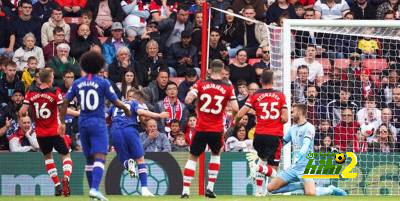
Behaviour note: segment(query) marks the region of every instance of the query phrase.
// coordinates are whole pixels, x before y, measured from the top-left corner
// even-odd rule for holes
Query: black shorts
[[[41,152],[45,155],[52,152],[53,148],[59,153],[65,155],[69,153],[69,150],[64,140],[61,136],[57,135],[58,136],[41,137],[37,137],[37,140],[40,147]]]
[[[262,159],[267,161],[268,165],[277,166],[279,165],[281,152],[282,144],[282,137],[275,136],[271,135],[263,135],[255,134],[253,141],[253,146],[254,148],[257,152],[259,157]]]
[[[223,144],[222,141],[222,133],[216,132],[197,132],[194,137],[194,138],[190,147],[190,151],[191,155],[200,156],[205,150],[207,144],[211,150],[213,154],[218,154]]]

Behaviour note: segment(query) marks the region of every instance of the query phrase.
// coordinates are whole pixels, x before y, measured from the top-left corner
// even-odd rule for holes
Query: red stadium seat
[[[169,80],[173,82],[174,82],[179,86],[181,82],[183,82],[185,79],[185,77],[170,77]]]
[[[254,64],[259,62],[261,59],[257,58],[252,58],[248,60],[248,62],[250,65],[254,65]]]
[[[82,22],[82,18],[78,17],[64,17],[64,21],[68,24],[81,24]]]
[[[329,60],[330,59],[325,58],[321,58],[319,59],[315,59],[319,62],[320,62],[323,67],[325,73],[326,72],[327,72],[331,70],[331,64]]]
[[[386,59],[364,59],[362,62],[362,66],[365,68],[369,69],[373,72],[375,73],[379,73],[380,72],[388,67],[388,63],[387,63]]]
[[[336,68],[345,69],[349,66],[350,62],[350,60],[348,59],[335,59],[334,62],[334,67]]]
[[[107,40],[107,37],[98,37],[98,38],[102,44]]]

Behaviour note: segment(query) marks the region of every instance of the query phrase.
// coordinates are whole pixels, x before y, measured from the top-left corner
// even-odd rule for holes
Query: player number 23
[[[222,104],[221,104],[224,98],[223,96],[219,96],[217,95],[213,97],[212,97],[208,94],[203,94],[200,96],[200,100],[202,101],[205,100],[205,103],[201,106],[200,111],[207,113],[218,114],[221,112],[222,108]],[[211,103],[214,98],[216,101],[215,106],[218,108],[216,109],[211,109],[209,108],[210,104]]]
[[[268,108],[268,102],[265,103],[260,103],[261,108],[262,106],[262,112],[265,114],[260,117],[260,118],[264,120],[270,119],[273,120],[277,119],[280,115],[280,111],[275,107],[278,106],[278,102],[272,102],[270,106],[270,108]]]

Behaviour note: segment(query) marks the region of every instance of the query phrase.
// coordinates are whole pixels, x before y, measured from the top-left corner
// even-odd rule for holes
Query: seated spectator
[[[230,76],[229,78],[232,83],[236,88],[238,80],[245,80],[248,82],[256,82],[256,73],[254,68],[249,64],[247,62],[248,56],[247,58],[247,53],[243,48],[236,53],[236,58],[233,63],[229,65],[230,67]]]
[[[376,19],[380,20],[384,19],[384,15],[389,11],[392,11],[397,13],[400,12],[399,1],[397,0],[389,0],[384,2],[377,7],[376,14]],[[394,16],[398,19],[399,16]]]
[[[355,13],[355,19],[361,19],[359,20],[365,19],[370,20],[374,20],[376,19],[377,9],[375,5],[369,2],[367,1],[369,0],[355,0],[353,4],[350,7],[351,12]]]
[[[48,65],[49,67],[53,69],[54,73],[54,86],[61,86],[63,82],[63,72],[67,70],[74,72],[75,75],[80,75],[80,70],[78,62],[74,58],[69,56],[70,49],[69,45],[65,43],[62,43],[57,46],[57,56],[56,56],[49,60]]]
[[[16,65],[14,62],[10,61],[6,65],[4,72],[4,76],[0,80],[0,104],[8,104],[8,102],[10,102],[14,91],[19,91],[24,92],[25,90],[24,84],[22,82],[16,75]]]
[[[156,78],[159,69],[161,68],[165,68],[167,67],[164,57],[163,59],[163,55],[159,50],[159,46],[157,41],[152,39],[146,43],[146,54],[142,57],[140,57],[139,61],[139,65],[135,66],[138,67],[135,69],[138,76],[138,84],[143,85],[141,86],[146,86],[152,81]]]
[[[378,126],[382,124],[386,124],[391,132],[393,133],[394,140],[397,142],[399,142],[400,138],[400,135],[398,135],[398,129],[395,127],[393,122],[392,121],[392,113],[391,109],[386,107],[381,110],[381,122],[380,122],[375,126],[376,130]]]
[[[181,77],[185,75],[186,69],[190,68],[194,68],[197,72],[198,75],[200,75],[200,69],[198,65],[198,61],[197,50],[195,46],[191,44],[191,33],[188,31],[183,31],[181,34],[181,41],[172,44],[169,49],[167,56],[168,56],[167,63],[168,64],[171,77],[177,77],[175,76]]]
[[[367,123],[372,123],[375,121],[380,122],[381,120],[381,110],[377,108],[376,101],[375,103],[375,98],[372,96],[368,96],[367,100],[365,102],[364,107],[360,109],[357,113],[357,120],[360,125]]]
[[[274,22],[277,23],[280,16],[285,13],[288,13],[288,17],[291,19],[297,19],[297,16],[294,7],[287,1],[289,0],[277,0],[269,7],[266,13],[266,23],[269,24]]]
[[[62,12],[60,7],[56,7],[52,12],[51,17],[48,22],[44,23],[42,27],[41,28],[41,39],[42,47],[45,47],[49,42],[54,40],[54,38],[53,31],[55,27],[61,27],[64,31],[65,36],[65,40],[69,42],[70,40],[70,26],[64,21]]]
[[[257,56],[262,58],[261,59],[261,60],[253,65],[255,69],[258,78],[259,77],[260,77],[263,71],[263,70],[267,69],[268,71],[270,68],[270,49],[269,45],[266,45],[261,47],[261,53]]]
[[[305,10],[302,4],[298,2],[297,1],[294,5],[293,3],[293,6],[295,10],[296,15],[296,19],[303,19],[305,14]]]
[[[175,119],[172,119],[170,123],[170,128],[168,132],[166,132],[168,138],[171,144],[172,145],[175,141],[177,137],[177,136],[182,135],[184,135],[180,128],[181,127],[180,124],[179,120]]]
[[[177,135],[172,145],[171,144],[171,148],[172,152],[187,152],[189,151],[189,147],[186,142],[185,140],[185,136],[182,134],[178,135]]]
[[[360,78],[362,66],[361,65],[361,57],[359,53],[353,52],[355,53],[351,53],[349,57],[350,62],[348,67],[346,68],[346,72],[347,80],[359,80]]]
[[[165,133],[161,133],[158,131],[157,124],[156,120],[150,118],[146,123],[146,131],[141,133],[140,134],[141,141],[145,152],[170,152],[171,150],[171,146],[169,141]]]
[[[62,10],[65,16],[70,17],[80,17],[82,11],[86,6],[87,1],[91,1],[89,0],[73,0],[75,1],[67,0],[55,0],[60,7],[62,7]]]
[[[175,16],[163,20],[159,22],[158,29],[160,31],[161,35],[161,41],[163,42],[163,46],[161,49],[166,50],[164,47],[168,48],[173,44],[177,42],[180,42],[181,38],[181,34],[183,31],[187,31],[191,33],[193,29],[193,25],[188,18],[189,18],[189,8],[184,4],[180,5],[179,4],[178,10]]]
[[[243,126],[246,128],[246,133],[250,130],[248,126],[249,124],[249,113],[247,114],[245,114],[240,120],[236,126],[232,126],[228,128],[224,135],[224,139],[229,139],[227,138],[231,137],[235,135],[235,128]],[[249,132],[247,136],[250,138],[250,134]],[[254,137],[253,135],[252,138]]]
[[[252,6],[254,9],[255,7],[255,19],[263,21],[264,17],[265,18],[264,14],[265,12],[263,2],[262,0],[233,0],[232,2],[232,6],[235,13],[238,13],[243,14],[243,11],[246,6]]]
[[[358,106],[354,102],[350,101],[351,93],[350,89],[344,86],[340,88],[339,99],[336,99],[330,102],[325,106],[326,105],[321,105],[321,109],[320,114],[324,117],[322,118],[327,119],[331,121],[334,128],[339,122],[343,121],[341,120],[342,115],[341,114],[343,109],[348,108],[352,109],[354,111],[358,111]]]
[[[257,55],[257,51],[261,51],[261,47],[265,46],[269,44],[268,37],[269,30],[268,29],[267,25],[263,23],[256,23],[249,21],[245,20],[244,25],[243,46],[250,58],[255,58]],[[246,6],[243,11],[243,16],[254,20],[255,18],[255,8],[251,6]]]
[[[235,56],[237,51],[243,48],[244,25],[244,24],[232,15],[226,14],[225,15],[225,21],[219,28],[219,33],[221,33],[221,42],[226,45],[227,49],[228,49],[229,57],[233,57]],[[234,12],[232,8],[228,7],[226,11],[230,12]]]
[[[150,82],[148,86],[143,89],[143,91],[148,97],[148,105],[150,110],[153,110],[158,101],[165,100],[163,99],[167,96],[166,93],[166,88],[169,78],[169,74],[168,69],[159,69],[156,79],[154,81]]]
[[[211,23],[212,23],[212,27],[216,27],[219,28],[225,21],[225,14],[222,12],[212,9],[211,12],[212,19],[213,19]],[[227,10],[230,6],[231,1],[219,0],[214,0],[210,2],[212,7],[217,8],[223,10]]]
[[[32,128],[31,120],[29,116],[24,116],[26,117],[20,117],[18,121],[19,126],[17,131],[11,135],[8,139],[9,139],[9,142],[10,152],[24,152],[35,151],[39,151],[39,146],[38,142],[36,138],[36,134],[33,127]]]
[[[122,22],[124,18],[124,13],[121,7],[120,1],[118,0],[91,0],[87,2],[87,9],[91,11],[93,15],[94,22],[96,23],[96,28],[100,36],[104,37],[103,36],[107,37],[111,35],[112,26],[113,22]],[[122,30],[122,26],[121,24],[121,28]]]
[[[219,30],[215,28],[211,28],[210,33],[210,38],[209,45],[210,43],[209,50],[209,58],[210,60],[219,59],[225,63],[226,64],[230,63],[229,62],[229,54],[226,45],[221,42],[220,37],[221,39],[220,35]],[[200,49],[197,50],[200,51]]]
[[[392,102],[393,96],[392,91],[393,93],[393,88],[398,85],[399,85],[399,76],[397,70],[398,69],[389,69],[386,75],[382,75],[381,90],[378,90],[378,94],[382,97],[382,104],[386,104],[386,105]]]
[[[17,89],[15,89],[12,94],[10,103],[8,102],[6,110],[5,110],[10,117],[15,121],[13,122],[17,122],[18,118],[18,113],[23,103],[24,97],[24,91],[21,91]]]
[[[325,152],[332,152],[334,153],[339,151],[335,148],[335,147],[333,143],[333,140],[331,135],[326,135],[323,137],[323,141],[322,146],[319,146],[317,150],[314,151]]]
[[[151,0],[150,4],[149,5],[149,9],[151,14],[152,20],[156,21],[154,22],[159,22],[170,17],[171,14],[177,11],[178,5],[178,1],[172,0],[173,1],[161,0]]]
[[[81,24],[78,29],[77,33],[77,37],[74,38],[71,42],[71,56],[75,58],[77,60],[79,60],[82,54],[90,50],[90,49],[93,45],[97,45],[101,46],[101,43],[98,38],[93,35],[90,30],[89,26],[86,24]]]
[[[329,120],[325,119],[320,119],[320,123],[319,124],[315,124],[316,130],[315,136],[314,139],[314,150],[317,151],[323,146],[324,142],[324,137],[328,135],[330,135],[329,136],[333,134],[333,129],[331,125]]]
[[[351,151],[354,152],[358,152],[360,151],[359,147],[358,138],[358,132],[360,125],[355,121],[354,120],[354,115],[353,110],[349,108],[346,108],[341,110],[341,121],[335,126],[334,131],[334,143],[337,149],[341,152]]]
[[[252,146],[252,140],[249,140],[247,137],[247,132],[245,126],[238,126],[234,128],[234,135],[230,137],[226,140],[225,147],[226,151],[229,152],[248,152],[253,149]]]
[[[148,22],[145,29],[143,34],[140,37],[140,41],[141,45],[139,50],[135,56],[137,56],[137,58],[141,58],[141,57],[145,56],[146,52],[147,43],[152,40],[156,41],[158,44],[156,44],[160,47],[158,47],[160,53],[165,52],[161,49],[159,49],[161,47],[158,45],[161,42],[160,37],[161,37],[160,33],[157,28],[158,24],[157,22],[151,21],[152,22]]]
[[[181,128],[182,132],[186,127],[187,121],[189,114],[188,109],[187,109],[185,104],[178,99],[178,88],[176,83],[172,82],[168,82],[166,85],[166,94],[167,96],[162,100],[158,101],[156,105],[155,106],[155,111],[159,113],[163,112],[167,112],[169,113],[169,117],[165,119],[161,119],[158,123],[160,130],[160,131],[164,132],[165,131],[167,133],[171,131],[171,125],[172,120],[177,119],[180,123]]]
[[[21,79],[24,84],[26,90],[27,89],[31,86],[31,85],[34,80],[35,80],[35,76],[38,71],[37,66],[38,62],[37,58],[32,56],[28,58],[27,62],[27,66],[24,70],[22,74],[22,78]]]
[[[328,0],[324,1],[320,0],[317,0],[314,5],[314,8],[316,12],[316,19],[342,19],[344,15],[348,12],[349,12],[350,8],[346,1],[344,0]]]
[[[79,27],[83,24],[87,25],[89,27],[90,35],[97,38],[98,37],[99,37],[98,31],[97,31],[95,23],[92,21],[93,17],[93,16],[92,12],[88,10],[84,10],[82,13],[81,22],[82,22],[79,26],[77,25],[71,25],[71,34],[70,38],[71,44],[75,39],[75,38],[79,36],[79,30],[78,32]]]
[[[136,62],[132,60],[131,52],[130,51],[127,47],[123,46],[117,50],[116,58],[114,60],[108,67],[109,75],[110,80],[111,80],[116,83],[118,82],[122,82],[123,78],[122,74],[123,75],[129,70],[134,72],[135,68]]]
[[[369,69],[365,68],[361,71],[360,81],[356,82],[355,89],[361,89],[360,95],[361,94],[362,94],[361,98],[357,100],[360,101],[363,105],[369,97],[374,97],[375,99],[376,104],[379,105],[381,104],[381,98],[378,93],[378,90],[374,82],[371,81],[370,78],[371,73]]]
[[[12,126],[13,121],[9,116],[7,113],[7,111],[5,110],[7,106],[5,105],[1,105],[0,108],[0,150],[9,150],[9,146],[8,139],[6,134],[11,126]]]
[[[206,1],[204,0],[194,0],[194,4],[191,4],[190,8],[189,9],[190,14],[196,14],[199,10],[200,12],[202,8],[202,4]]]
[[[53,30],[53,34],[54,40],[50,41],[46,46],[44,46],[43,50],[45,61],[50,61],[48,60],[55,56],[56,56],[57,50],[56,52],[56,48],[59,44],[63,43],[67,43],[67,41],[65,39],[65,34],[64,30],[60,27],[55,27]]]
[[[124,99],[126,99],[128,94],[127,95],[128,91],[133,90],[141,90],[142,88],[141,86],[137,84],[137,77],[134,71],[133,71],[129,69],[123,74],[123,77],[122,82],[115,83],[121,92]]]
[[[375,134],[370,141],[366,141],[368,142],[368,151],[370,152],[391,153],[396,151],[394,150],[397,150],[395,146],[396,142],[395,143],[394,135],[391,131],[386,124],[381,124],[377,130],[376,130]],[[363,138],[364,141],[368,139]]]
[[[249,96],[247,85],[247,82],[244,80],[239,80],[237,83],[237,100],[240,108],[241,107],[245,104],[245,103],[247,99]]]
[[[384,20],[396,20],[396,12],[389,10],[391,11],[387,11],[384,15]]]
[[[52,12],[52,10],[58,6],[53,0],[38,0],[33,6],[33,12],[32,14],[35,18],[40,19],[41,23],[42,24],[48,21],[51,16]]]
[[[26,34],[23,40],[23,46],[22,46],[16,50],[14,55],[12,59],[17,65],[17,71],[23,71],[24,69],[27,65],[27,61],[29,57],[33,56],[37,58],[38,60],[38,68],[42,68],[45,66],[45,62],[42,48],[35,46],[36,39],[34,35],[31,33],[27,33],[29,34]]]
[[[12,31],[12,35],[14,35],[15,39],[15,48],[19,48],[19,47],[23,46],[23,39],[28,33],[32,33],[37,40],[35,44],[39,46],[41,43],[40,38],[41,40],[41,27],[42,25],[40,21],[32,15],[32,4],[31,0],[20,0],[19,5],[18,3],[18,8],[20,11],[20,13],[16,19],[11,22]]]
[[[0,30],[0,56],[5,56],[10,58],[12,57],[14,53],[14,49],[15,39],[13,40],[9,40],[11,39],[12,31],[13,27],[11,27],[11,22],[4,16],[0,16],[0,26],[2,30],[1,32]]]
[[[369,37],[360,37],[362,38],[358,40],[358,49],[360,49],[362,51],[361,56],[361,58],[376,58],[377,54],[377,51],[380,49],[378,40],[377,39],[373,39]]]
[[[248,86],[249,96],[253,95],[256,91],[260,89],[260,87],[258,83],[254,82],[250,83]]]
[[[309,71],[308,67],[305,65],[299,65],[297,69],[297,78],[291,84],[292,96],[294,103],[305,103],[306,101],[305,91],[308,85],[312,84],[312,83],[308,81]]]
[[[127,39],[123,38],[123,28],[121,23],[119,22],[114,22],[112,25],[111,30],[111,34],[112,36],[110,37],[104,42],[103,47],[103,55],[107,64],[111,64],[116,56],[118,49],[124,46],[127,47],[129,46],[129,42]]]
[[[194,27],[192,33],[192,45],[194,45],[199,52],[199,55],[201,55],[200,49],[201,50],[202,32],[202,23],[203,15],[202,11],[199,11],[194,14],[194,21],[193,19]],[[211,41],[211,33],[210,35],[210,43]]]
[[[185,134],[185,140],[186,144],[190,146],[193,139],[196,133],[196,128],[197,118],[196,114],[190,114],[190,115],[188,119],[188,123],[186,127]]]
[[[320,87],[323,81],[324,73],[323,66],[315,59],[316,57],[316,46],[311,44],[309,44],[306,50],[305,57],[293,60],[292,65],[292,79],[293,81],[296,76],[295,72],[300,65],[304,65],[308,66],[309,72],[308,80],[311,82],[315,82]]]
[[[318,113],[318,109],[320,108],[321,102],[319,98],[318,91],[317,87],[314,85],[308,85],[305,92],[306,96],[307,114],[307,121],[311,123],[313,125],[318,125],[318,121],[320,120],[321,114]]]
[[[186,96],[190,89],[198,79],[197,72],[192,68],[188,68],[185,75],[185,80],[180,83],[178,87],[178,97],[181,102],[184,102]]]
[[[128,0],[121,0],[121,5],[122,9],[127,16],[125,18],[123,22],[124,27],[126,31],[127,30],[130,29],[134,31],[135,35],[138,36],[143,34],[146,26],[146,20],[150,17],[150,13],[148,9],[148,5],[144,2],[141,0],[132,1]]]

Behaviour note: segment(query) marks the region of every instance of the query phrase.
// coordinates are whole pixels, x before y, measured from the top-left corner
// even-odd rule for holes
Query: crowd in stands
[[[204,0],[0,0],[0,150],[19,151],[38,151],[32,118],[18,117],[17,112],[23,103],[25,92],[33,85],[39,84],[38,70],[48,66],[54,70],[55,84],[65,95],[74,80],[80,77],[79,59],[82,54],[90,50],[101,52],[107,64],[99,75],[109,80],[119,97],[124,99],[131,90],[141,106],[156,112],[170,112],[170,119],[156,120],[140,116],[138,128],[145,151],[154,152],[187,151],[194,135],[196,122],[195,105],[184,105],[184,99],[191,86],[199,79],[201,62],[202,4]],[[315,151],[394,152],[400,149],[400,95],[399,74],[397,62],[400,55],[398,49],[400,42],[395,40],[322,33],[295,30],[292,35],[295,41],[292,57],[291,77],[292,103],[306,103],[308,107],[308,119],[316,128]],[[400,0],[210,0],[211,6],[266,23],[256,23],[239,19],[231,15],[212,10],[209,44],[209,59],[219,59],[225,62],[224,77],[235,86],[239,105],[243,106],[247,98],[259,89],[258,78],[263,69],[269,69],[272,49],[268,36],[270,25],[277,27],[282,25],[283,19],[343,19],[347,20],[360,19],[393,20],[400,19]],[[251,151],[255,123],[253,112],[244,116],[238,125],[233,125],[233,114],[228,106],[225,116],[225,151]],[[77,126],[77,117],[70,116],[66,118],[67,130],[65,140],[73,151],[81,151]],[[382,61],[382,68],[376,69],[364,65],[369,59]],[[79,109],[74,101],[68,106],[79,115]],[[345,62],[340,67],[338,60]]]

